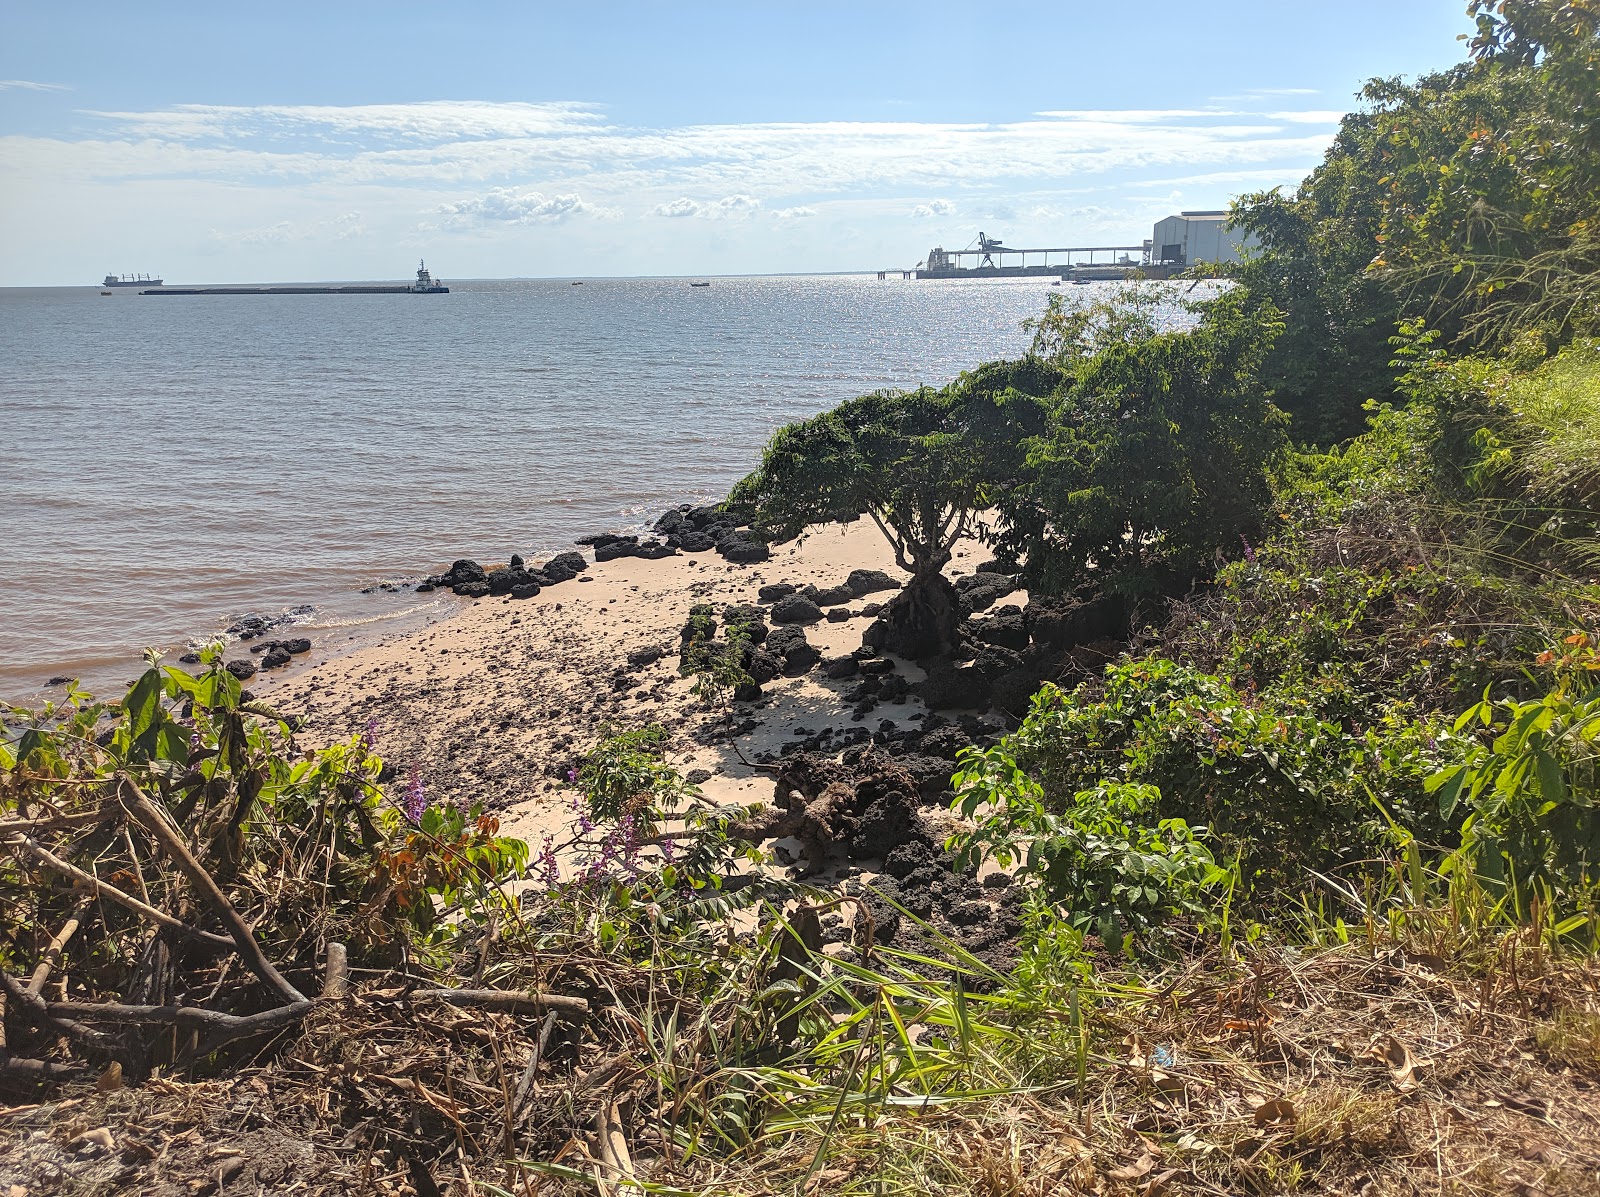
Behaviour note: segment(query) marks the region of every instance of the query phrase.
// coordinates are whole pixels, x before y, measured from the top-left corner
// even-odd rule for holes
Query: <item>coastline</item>
[[[566,829],[574,796],[564,777],[609,724],[621,729],[659,721],[673,734],[667,760],[687,775],[706,775],[701,787],[713,802],[752,802],[771,798],[772,777],[751,764],[826,730],[841,740],[918,727],[927,709],[913,692],[884,702],[856,720],[845,695],[860,679],[828,679],[819,668],[770,681],[756,702],[735,704],[731,740],[723,709],[709,709],[678,673],[679,632],[694,603],[756,603],[763,584],[833,586],[855,569],[879,569],[903,581],[881,534],[865,520],[816,530],[799,541],[774,546],[770,560],[750,565],[732,565],[710,551],[653,559],[623,557],[591,565],[585,575],[523,599],[479,597],[444,619],[340,654],[250,678],[249,687],[261,701],[304,720],[301,739],[312,746],[333,742],[370,728],[378,751],[400,776],[419,774],[431,801],[479,801],[499,812],[505,832],[531,840]],[[843,606],[852,617],[808,625],[805,636],[824,658],[851,653],[869,622],[859,599]],[[980,545],[959,545],[953,571],[964,571],[986,555]],[[912,662],[895,660],[893,669],[912,688],[924,675]],[[650,663],[630,664],[628,656],[643,649],[661,653]],[[1007,602],[1026,603],[1019,591]]]

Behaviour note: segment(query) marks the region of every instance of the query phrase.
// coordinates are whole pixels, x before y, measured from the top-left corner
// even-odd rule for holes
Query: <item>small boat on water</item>
[[[578,286],[583,285],[583,280],[576,280],[572,281],[570,285],[574,286]]]
[[[688,284],[692,288],[707,288],[711,285],[709,281],[693,281]]]
[[[112,291],[106,290],[99,292],[101,296],[109,297],[114,294]]]

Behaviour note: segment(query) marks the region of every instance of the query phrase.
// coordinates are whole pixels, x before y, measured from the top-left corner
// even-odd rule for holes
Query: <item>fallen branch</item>
[[[291,1005],[310,1001],[287,980],[267,958],[249,927],[206,869],[196,860],[165,815],[130,777],[121,775],[124,793],[131,796],[131,813],[167,850],[174,862],[187,876],[196,889],[222,918],[242,956],[257,976]]]
[[[13,1056],[10,1052],[0,1047],[0,1076],[38,1082],[61,1082],[83,1080],[94,1075],[94,1070],[85,1066],[63,1064],[27,1057]]]
[[[173,932],[218,948],[232,951],[237,946],[232,938],[192,928],[180,920],[101,880],[90,873],[60,858],[31,839],[25,836],[19,839],[10,841],[10,846],[23,849],[42,863],[90,888],[92,896],[106,898]]]
[[[319,996],[323,1000],[336,1000],[344,997],[348,993],[349,979],[348,951],[345,944],[338,942],[329,942],[326,946],[325,964],[323,985]]]
[[[590,1005],[586,999],[569,996],[481,989],[425,989],[413,991],[406,996],[413,1002],[438,1002],[458,1006],[490,1010],[505,1013],[556,1013],[569,1019],[582,1018],[590,1012]]]
[[[94,1046],[102,1050],[108,1048],[104,1034],[80,1023],[53,1014],[41,998],[28,992],[26,988],[8,973],[0,970],[0,987],[9,1003],[13,1003],[17,1010],[36,1026]]]
[[[26,987],[28,993],[36,998],[41,995],[52,971],[58,965],[66,945],[80,927],[83,916],[92,904],[92,897],[84,896],[78,901],[68,919],[45,950]]]

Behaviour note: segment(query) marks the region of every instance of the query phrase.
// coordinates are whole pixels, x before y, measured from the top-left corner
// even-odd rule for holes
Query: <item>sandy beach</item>
[[[608,725],[619,730],[658,721],[674,735],[668,761],[695,778],[716,802],[770,800],[771,776],[746,764],[777,753],[783,744],[824,731],[860,737],[889,721],[896,727],[919,726],[926,710],[914,695],[882,703],[857,722],[844,695],[859,679],[828,680],[819,669],[769,682],[756,702],[735,704],[731,725],[724,708],[711,709],[678,674],[679,633],[693,604],[757,603],[759,587],[771,583],[836,585],[855,569],[880,569],[903,581],[882,534],[866,520],[819,529],[798,541],[774,546],[770,561],[734,566],[710,551],[654,560],[626,557],[591,565],[585,576],[520,600],[501,597],[464,600],[461,611],[442,622],[328,659],[297,662],[282,673],[250,680],[257,697],[304,720],[303,742],[323,744],[371,727],[379,752],[403,775],[418,769],[430,798],[480,802],[500,812],[505,831],[532,839],[567,828],[574,796],[565,775]],[[859,613],[867,602],[892,598],[883,592],[849,604],[850,619],[812,624],[805,633],[826,659],[857,648],[870,618]],[[969,542],[958,547],[949,574],[960,575],[989,554]],[[896,660],[895,671],[913,685],[924,676],[914,663]],[[631,667],[630,652],[659,649],[659,660]],[[1006,602],[1026,603],[1020,591]]]

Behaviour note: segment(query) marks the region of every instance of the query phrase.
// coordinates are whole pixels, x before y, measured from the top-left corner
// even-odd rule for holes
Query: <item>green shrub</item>
[[[1110,802],[1127,826],[1160,831],[1165,820],[1206,827],[1212,850],[1237,861],[1247,892],[1300,891],[1310,869],[1332,870],[1370,858],[1389,841],[1388,825],[1375,801],[1408,826],[1425,825],[1436,838],[1449,834],[1423,790],[1426,777],[1461,751],[1447,725],[1416,725],[1397,717],[1356,729],[1323,714],[1318,701],[1342,702],[1339,693],[1255,693],[1165,658],[1154,657],[1109,667],[1101,687],[1081,687],[1071,695],[1048,685],[1036,697],[1024,724],[993,751],[971,757],[959,782],[973,788],[957,800],[970,813],[982,802],[1020,802],[1029,819],[1075,817],[1073,812]],[[980,830],[974,846],[992,833]]]
[[[985,752],[969,752],[954,783],[962,793],[956,805],[969,819],[985,806],[991,809],[974,830],[953,836],[950,846],[968,863],[989,856],[1005,867],[1019,862],[1021,876],[1038,887],[1046,901],[1062,910],[1064,921],[1077,931],[1094,930],[1111,951],[1120,951],[1129,935],[1147,939],[1169,918],[1203,919],[1206,915],[1205,891],[1227,877],[1204,846],[1206,831],[1177,818],[1160,818],[1154,814],[1162,796],[1154,786],[1109,782],[1075,793],[1062,809],[1052,809],[1041,786],[1023,772],[1002,746]]]
[[[1553,667],[1553,688],[1538,699],[1492,703],[1487,694],[1458,718],[1458,731],[1477,724],[1498,733],[1491,742],[1473,741],[1464,761],[1428,778],[1446,816],[1460,807],[1467,809],[1458,859],[1495,890],[1513,897],[1517,911],[1527,911],[1535,898],[1564,905],[1591,890],[1600,879],[1600,699],[1600,659],[1587,633],[1569,635],[1560,651],[1543,654],[1542,663]]]

